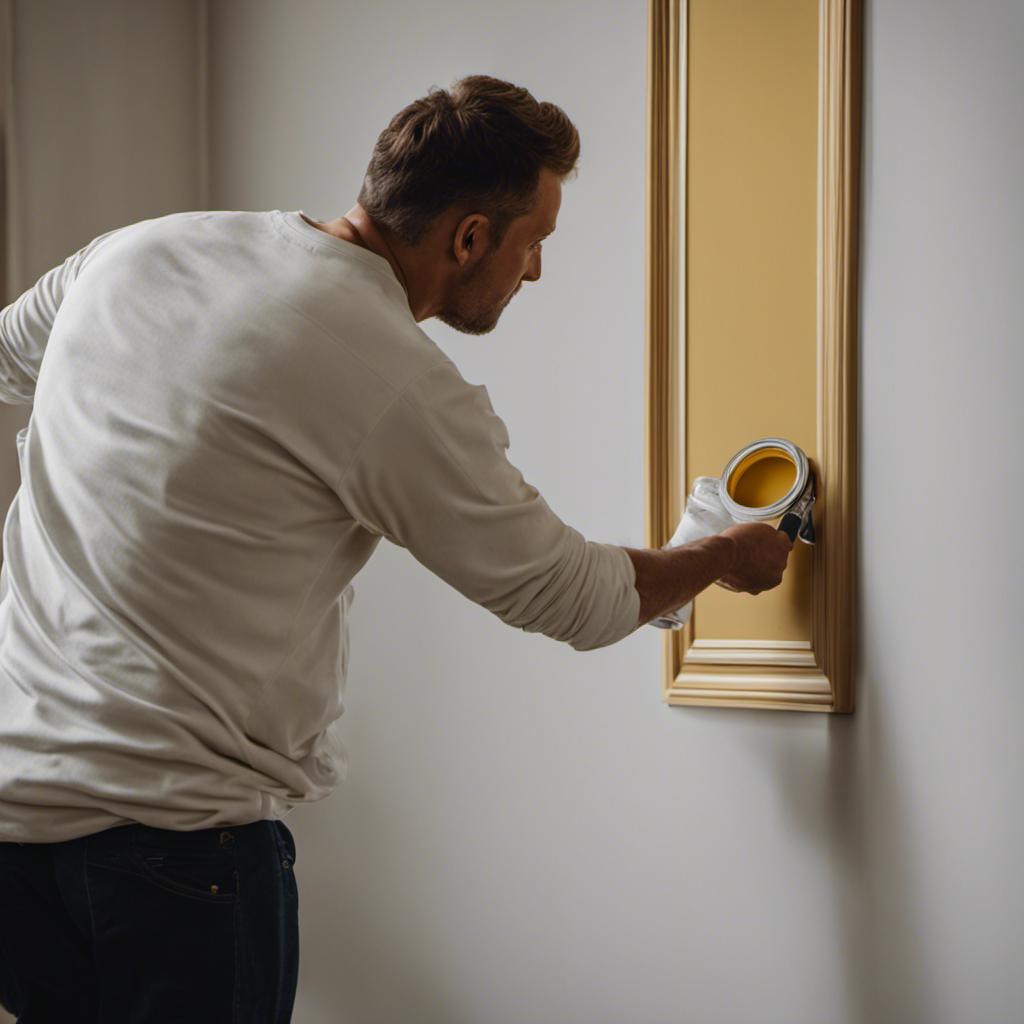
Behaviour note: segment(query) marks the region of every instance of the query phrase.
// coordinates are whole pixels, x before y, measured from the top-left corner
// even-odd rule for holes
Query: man
[[[557,518],[505,457],[509,438],[482,388],[469,385],[417,324],[434,316],[466,333],[488,333],[523,283],[540,279],[542,243],[555,230],[563,180],[576,166],[579,136],[564,112],[505,82],[478,75],[427,95],[398,114],[376,143],[358,203],[346,216],[321,224],[298,213],[186,213],[135,224],[97,238],[0,313],[0,392],[7,401],[34,402],[30,425],[18,438],[23,483],[6,521],[0,621],[0,1002],[29,1021],[288,1021],[294,997],[298,951],[294,842],[280,819],[295,805],[328,795],[342,779],[345,756],[338,742],[353,578],[385,536],[505,622],[588,649],[611,644],[717,581],[755,594],[780,582],[791,542],[768,525],[751,523],[672,551],[631,550],[588,542]]]

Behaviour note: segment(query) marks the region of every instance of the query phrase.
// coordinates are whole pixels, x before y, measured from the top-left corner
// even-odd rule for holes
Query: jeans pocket
[[[139,829],[133,838],[132,855],[136,866],[148,879],[169,892],[215,902],[232,902],[238,899],[238,873],[234,838],[229,830],[205,830],[197,833],[174,832],[146,827]]]
[[[294,865],[296,857],[296,849],[294,839],[291,832],[282,821],[277,820],[272,823],[275,835],[275,840],[279,854],[281,857],[283,866],[290,868]]]

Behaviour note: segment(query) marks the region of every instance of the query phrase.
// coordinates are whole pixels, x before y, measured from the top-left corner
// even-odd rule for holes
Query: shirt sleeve
[[[65,296],[78,274],[87,256],[104,240],[117,232],[109,232],[100,236],[56,267],[44,274],[34,286],[0,312],[0,400],[12,404],[32,403],[41,364],[54,322]]]
[[[567,642],[579,651],[612,644],[635,630],[640,610],[633,565],[623,548],[586,541],[577,531],[563,523],[506,458],[509,439],[506,427],[493,410],[485,388],[468,384],[449,361],[424,372],[395,397],[361,446],[338,485],[337,492],[354,518],[363,526],[406,548],[427,568],[510,625]]]

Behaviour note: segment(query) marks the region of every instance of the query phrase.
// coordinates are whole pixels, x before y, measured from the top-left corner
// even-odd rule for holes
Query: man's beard
[[[488,333],[496,327],[501,314],[507,302],[496,308],[484,309],[464,316],[454,311],[442,311],[436,315],[439,320],[461,333],[472,335],[483,335]]]
[[[485,335],[496,327],[501,314],[518,290],[518,285],[515,291],[503,301],[496,305],[484,296],[483,279],[493,258],[493,252],[489,252],[462,285],[460,301],[461,310],[449,309],[439,312],[436,318],[459,332],[472,335]]]

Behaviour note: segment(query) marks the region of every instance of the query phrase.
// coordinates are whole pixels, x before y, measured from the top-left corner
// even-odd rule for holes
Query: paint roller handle
[[[795,542],[798,533],[802,522],[802,517],[792,511],[784,515],[779,525],[778,529],[786,534],[792,542]]]

